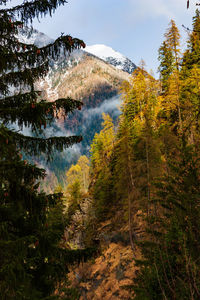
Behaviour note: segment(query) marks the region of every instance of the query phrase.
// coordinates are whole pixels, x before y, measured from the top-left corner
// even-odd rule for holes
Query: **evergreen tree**
[[[180,34],[178,29],[174,21],[175,20],[171,20],[168,28],[165,34],[166,42],[168,46],[172,52],[174,60],[174,68],[177,70],[179,70],[180,60]]]
[[[198,152],[190,146],[186,146],[185,142],[180,150],[179,161],[171,161],[169,165],[169,172],[156,183],[157,192],[155,200],[158,207],[156,213],[147,219],[147,240],[140,243],[143,259],[136,262],[140,266],[140,270],[135,282],[134,288],[136,296],[135,299],[198,299],[200,295],[199,264],[199,247],[200,249],[199,237],[200,231],[199,216],[200,212],[199,207],[199,157]]]
[[[158,51],[159,54],[158,59],[160,62],[159,68],[158,69],[160,73],[162,85],[162,88],[165,93],[168,91],[168,80],[171,74],[172,74],[174,70],[179,70],[180,58],[180,34],[178,29],[176,26],[175,21],[171,20],[168,28],[165,34],[165,39]]]
[[[189,37],[188,43],[188,47],[184,54],[182,63],[181,76],[182,81],[181,90],[181,100],[183,108],[183,115],[185,124],[184,127],[184,131],[187,136],[190,143],[198,143],[199,139],[199,117],[200,113],[199,108],[200,99],[199,94],[199,89],[200,71],[199,73],[200,65],[199,63],[200,59],[200,15],[199,10],[196,10],[196,14],[193,19],[193,30]]]
[[[189,47],[184,55],[182,69],[179,71],[179,63],[174,63],[174,68],[167,80],[167,89],[161,99],[161,109],[157,116],[157,122],[160,122],[159,132],[161,144],[161,151],[163,159],[162,170],[163,176],[158,178],[153,184],[154,192],[150,202],[152,208],[156,208],[152,212],[144,221],[147,222],[146,233],[142,242],[138,243],[142,253],[142,260],[135,260],[140,269],[134,283],[135,299],[199,299],[200,294],[199,267],[199,212],[199,134],[198,130],[199,98],[199,61],[198,32],[199,14],[197,10],[193,25],[197,31],[197,35],[191,34],[189,41]],[[168,44],[170,39],[176,45],[170,31],[170,35],[166,35]],[[175,59],[175,51],[171,44],[171,50]],[[161,64],[161,71],[165,66]]]
[[[61,202],[61,194],[47,195],[38,192],[38,183],[45,175],[45,171],[38,168],[22,159],[21,150],[30,155],[35,155],[44,152],[49,158],[55,149],[60,151],[76,142],[80,142],[83,137],[54,137],[47,139],[27,136],[10,129],[10,124],[17,123],[20,128],[27,126],[33,130],[36,134],[46,127],[60,111],[65,114],[82,105],[80,101],[69,99],[59,99],[52,103],[47,102],[41,98],[41,91],[34,90],[34,81],[45,75],[48,69],[49,60],[58,58],[61,52],[70,52],[74,49],[86,46],[82,40],[62,35],[53,43],[41,48],[20,42],[17,37],[19,28],[25,26],[36,17],[38,18],[54,12],[59,5],[66,4],[65,0],[46,0],[42,1],[26,1],[22,4],[11,8],[4,8],[0,10],[0,53],[1,57],[0,64],[0,153],[0,233],[1,237],[0,258],[0,296],[2,300],[17,299],[50,299],[57,289],[59,296],[59,289],[65,282],[69,264],[81,259],[82,255],[87,255],[87,251],[72,252],[62,247],[61,241],[66,223],[63,218],[63,206]],[[9,1],[0,1],[0,4],[5,4]],[[12,93],[13,89],[17,92]]]
[[[109,115],[103,114],[104,121],[102,124],[103,128],[99,134],[96,133],[91,146],[91,175],[93,179],[91,183],[90,189],[90,193],[91,193],[93,197],[96,214],[99,219],[104,219],[113,203],[113,195],[114,191],[112,179],[111,168],[112,152],[114,145],[114,140],[115,136],[114,127],[113,121]]]
[[[172,51],[167,44],[166,41],[164,41],[159,49],[159,55],[158,59],[160,62],[159,68],[158,70],[160,73],[160,79],[162,83],[162,88],[163,92],[167,92],[168,88],[168,80],[173,71],[173,66],[174,60],[173,56]]]
[[[183,128],[182,119],[181,95],[180,64],[180,34],[178,29],[175,23],[172,19],[165,34],[165,40],[159,50],[159,55],[158,59],[160,60],[160,64],[159,69],[161,77],[162,89],[164,93],[165,97],[165,110],[169,119],[174,126],[174,130],[178,132],[182,132]]]
[[[180,60],[180,34],[178,29],[176,26],[175,21],[171,20],[168,28],[165,34],[165,39],[158,51],[159,53],[158,59],[160,63],[158,70],[159,70],[162,84],[162,88],[164,93],[167,93],[168,89],[168,80],[173,71],[177,71],[179,70]]]
[[[158,91],[158,85],[154,79],[149,75],[144,76],[144,72],[139,70],[136,76],[134,73],[129,84],[125,83],[121,89],[124,101],[122,105],[122,113],[120,119],[114,151],[115,162],[114,167],[115,186],[117,194],[118,201],[122,201],[126,207],[129,223],[130,242],[133,250],[135,247],[133,242],[132,217],[137,210],[141,209],[148,214],[150,210],[151,188],[151,184],[154,177],[159,174],[160,155],[158,139],[155,133],[153,135],[153,128],[156,133],[156,118],[159,110]]]
[[[188,70],[189,70],[195,65],[200,65],[200,13],[198,9],[197,8],[195,16],[193,18],[193,28],[192,32],[189,36],[188,44],[188,48],[185,52],[183,57],[182,66],[182,72],[186,77]]]

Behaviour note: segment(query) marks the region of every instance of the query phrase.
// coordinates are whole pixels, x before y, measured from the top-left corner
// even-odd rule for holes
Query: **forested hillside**
[[[160,80],[156,80],[141,67],[133,73],[129,82],[125,81],[121,87],[121,91],[123,100],[118,125],[114,126],[113,122],[109,115],[104,114],[103,128],[100,133],[96,134],[91,145],[90,183],[87,195],[80,194],[83,189],[83,183],[78,177],[80,173],[77,165],[73,167],[76,174],[70,196],[74,206],[78,204],[75,211],[76,217],[72,222],[73,226],[77,226],[77,217],[82,233],[82,243],[87,244],[97,239],[102,247],[102,253],[92,264],[78,271],[81,277],[79,285],[86,290],[87,299],[93,299],[97,294],[96,299],[199,299],[200,293],[199,254],[200,247],[199,238],[200,191],[199,140],[199,98],[200,88],[199,84],[200,76],[199,66],[200,50],[200,14],[197,9],[193,22],[193,30],[189,36],[187,49],[182,53],[180,46],[180,34],[175,22],[171,21],[165,33],[163,42],[159,49],[159,64]],[[89,202],[89,208],[86,217],[82,211],[82,206]],[[126,258],[122,255],[121,247],[123,247]],[[75,191],[79,194],[78,198],[73,196]],[[132,275],[126,272],[131,269]],[[116,269],[111,266],[116,263]],[[136,262],[133,266],[130,261]],[[129,291],[128,295],[125,290]]]

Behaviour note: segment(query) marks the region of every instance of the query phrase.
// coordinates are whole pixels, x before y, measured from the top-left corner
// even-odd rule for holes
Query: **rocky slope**
[[[95,235],[99,243],[99,252],[96,257],[87,262],[81,264],[77,267],[72,269],[70,275],[71,285],[80,291],[80,300],[99,300],[103,299],[108,300],[129,300],[134,298],[133,292],[131,286],[137,272],[138,268],[135,264],[134,258],[140,259],[140,253],[138,249],[132,251],[130,244],[128,226],[124,211],[122,207],[118,207],[117,211],[113,211],[112,216],[103,222],[95,225]],[[140,209],[132,218],[132,228],[138,241],[139,240],[143,239],[144,234],[143,230],[144,226],[144,221]]]

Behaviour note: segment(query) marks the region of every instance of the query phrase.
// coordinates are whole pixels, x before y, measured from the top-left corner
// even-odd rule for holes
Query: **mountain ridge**
[[[102,44],[94,44],[96,45],[85,46],[87,47],[83,50],[79,49],[80,50],[75,50],[76,53],[80,52],[80,55],[85,52],[93,55],[103,60],[112,65],[118,69],[122,70],[131,74],[137,67],[131,60],[119,52],[114,50],[109,46]],[[21,42],[32,44],[34,44],[38,47],[43,47],[55,41],[51,38],[45,34],[33,28],[26,27],[19,29],[18,38]]]

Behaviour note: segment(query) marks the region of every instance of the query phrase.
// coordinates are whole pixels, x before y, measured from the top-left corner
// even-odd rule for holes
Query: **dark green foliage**
[[[47,103],[41,98],[41,91],[34,91],[34,81],[40,77],[45,75],[48,70],[49,61],[59,57],[61,51],[68,52],[81,47],[85,47],[83,41],[67,36],[61,36],[53,43],[42,48],[21,43],[17,39],[18,30],[34,18],[50,14],[60,5],[67,1],[44,0],[44,1],[30,1],[10,9],[0,9],[0,54],[1,58],[0,65],[0,234],[1,238],[0,245],[0,296],[1,300],[42,299],[58,299],[61,291],[67,284],[67,275],[69,265],[91,256],[91,249],[76,251],[66,250],[63,238],[67,222],[62,201],[62,197],[60,193],[48,195],[39,191],[39,181],[45,177],[45,171],[33,165],[22,159],[21,150],[26,155],[38,155],[43,152],[49,159],[54,150],[62,151],[63,149],[81,141],[83,137],[52,137],[45,139],[35,136],[39,133],[59,115],[65,116],[69,112],[81,106],[82,102],[69,99],[59,99],[55,102]],[[18,123],[21,130],[25,125],[35,132],[33,137],[24,135],[9,128],[12,123]],[[71,290],[73,300],[76,295],[75,291]],[[11,87],[16,89],[16,93],[12,94]],[[69,299],[70,290],[65,298]],[[7,1],[0,2],[6,5]],[[55,295],[56,289],[59,292]]]
[[[37,0],[36,1],[32,1],[26,2],[23,4],[13,7],[14,8],[7,9],[7,12],[11,14],[11,16],[16,15],[25,23],[29,21],[32,21],[35,17],[39,18],[44,16],[48,14],[52,15],[55,11],[58,6],[66,4],[68,2],[65,0],[57,0],[59,1],[53,0],[45,0],[41,1]],[[2,11],[4,14],[4,10],[0,10],[0,14]],[[2,2],[6,4],[7,0]]]
[[[101,221],[106,219],[111,211],[112,206],[113,208],[114,201],[114,197],[115,193],[113,181],[110,171],[110,167],[108,166],[107,166],[99,173],[95,183],[92,189],[92,193],[94,201],[94,206],[97,218]]]
[[[200,227],[200,211],[199,207],[200,201],[200,193],[199,160],[197,152],[190,147],[183,146],[180,152],[180,160],[177,162],[172,162],[169,166],[169,173],[158,181],[156,185],[157,189],[157,195],[156,199],[157,207],[157,211],[156,215],[152,215],[147,221],[148,225],[148,233],[149,239],[153,242],[142,242],[141,247],[144,261],[137,261],[141,268],[135,281],[134,290],[136,294],[136,299],[199,299],[200,283],[199,275]]]
[[[193,30],[189,37],[188,44],[188,48],[184,54],[182,64],[182,72],[186,73],[188,69],[189,71],[196,63],[199,67],[200,61],[200,13],[198,9],[197,8],[195,16],[193,18]]]
[[[48,139],[34,137],[24,136],[23,134],[17,133],[12,130],[9,130],[5,127],[1,126],[0,128],[1,134],[5,136],[6,137],[10,137],[10,141],[15,144],[18,149],[23,149],[27,154],[32,155],[37,155],[42,152],[47,154],[45,155],[46,159],[50,159],[52,154],[54,150],[60,151],[71,146],[75,143],[79,143],[82,139],[83,138],[78,136],[60,137],[56,137],[46,138]]]
[[[0,139],[1,143],[0,156],[2,158],[0,162],[0,177],[1,181],[0,194],[1,203],[0,208],[0,225],[1,237],[0,258],[0,291],[1,299],[43,299],[47,296],[53,293],[59,282],[65,284],[69,264],[85,259],[92,254],[86,250],[82,251],[70,251],[63,248],[61,242],[66,224],[66,219],[63,213],[63,207],[61,199],[60,201],[61,194],[49,195],[42,193],[38,193],[38,185],[37,180],[45,175],[44,171],[21,160],[20,155],[8,138],[6,142],[1,134]]]
[[[173,71],[174,58],[173,55],[172,51],[165,41],[164,41],[159,49],[159,55],[158,60],[160,61],[159,70],[161,77],[162,86],[163,92],[167,92],[168,88],[168,80]]]
[[[71,110],[78,108],[82,104],[80,101],[76,101],[69,98],[67,99],[59,99],[54,102],[54,106],[50,103],[43,100],[38,103],[28,102],[30,103],[23,103],[23,100],[26,99],[27,93],[24,98],[23,96],[22,103],[18,103],[20,98],[18,94],[16,97],[9,97],[4,99],[0,105],[0,117],[4,120],[4,124],[16,122],[20,128],[24,125],[30,127],[34,130],[41,129],[41,126],[44,126],[44,128],[53,121],[56,117],[61,116],[65,117],[67,113],[73,111]],[[8,106],[9,104],[10,101],[10,106]]]

